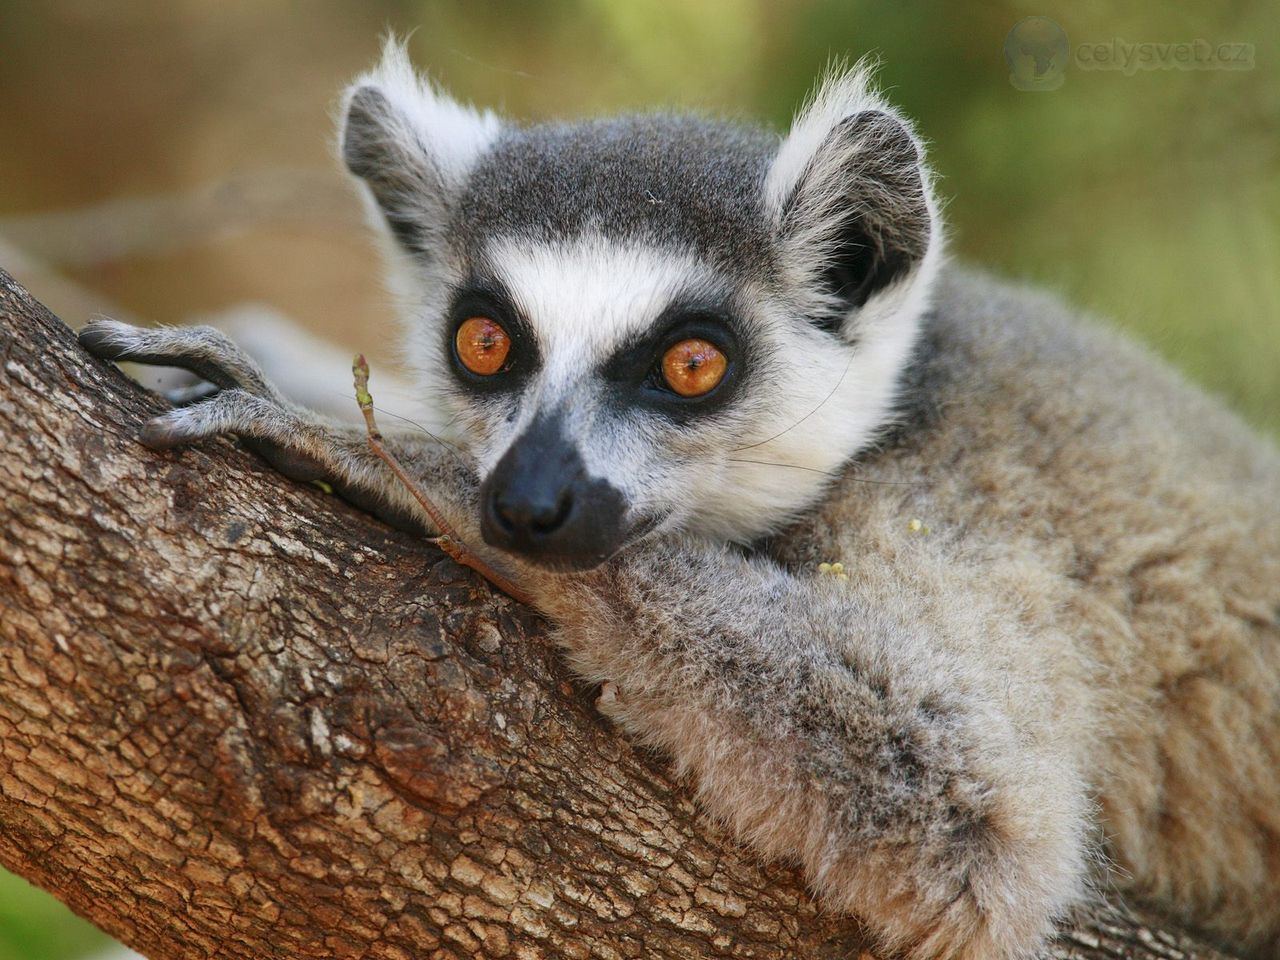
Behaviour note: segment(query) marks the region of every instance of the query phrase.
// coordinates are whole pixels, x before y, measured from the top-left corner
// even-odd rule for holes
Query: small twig
[[[504,593],[520,602],[530,606],[536,606],[532,597],[517,587],[507,578],[470,550],[456,533],[437,506],[430,500],[395,457],[382,442],[382,435],[376,423],[372,397],[368,390],[369,366],[363,354],[357,354],[352,365],[356,399],[365,421],[370,449],[385,462],[392,472],[424,510],[440,533],[430,541],[460,564],[471,568]]]

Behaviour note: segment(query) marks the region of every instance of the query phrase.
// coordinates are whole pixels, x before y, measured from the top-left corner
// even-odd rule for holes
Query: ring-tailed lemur
[[[395,45],[377,69],[355,81],[347,96],[341,150],[392,237],[419,386],[456,420],[461,457],[417,435],[397,438],[396,451],[470,542],[490,544],[550,617],[577,673],[621,689],[609,712],[628,732],[668,753],[709,810],[763,853],[796,860],[829,906],[859,915],[884,947],[917,958],[1009,959],[1031,955],[1063,913],[1107,881],[1225,940],[1259,953],[1276,950],[1280,908],[1280,461],[1274,449],[1145,354],[1037,295],[941,266],[942,228],[918,137],[857,71],[829,78],[783,139],[736,125],[666,115],[523,127],[462,106],[417,77]],[[329,479],[359,503],[413,519],[417,508],[356,433],[292,406],[230,341],[206,329],[145,330],[96,321],[81,340],[101,357],[186,366],[221,392],[148,423],[143,440],[163,449],[221,433],[243,436],[292,477]]]

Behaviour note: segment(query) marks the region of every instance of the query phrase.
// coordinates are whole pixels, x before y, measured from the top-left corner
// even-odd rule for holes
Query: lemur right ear
[[[350,171],[363,180],[396,240],[411,253],[429,253],[445,223],[452,199],[463,186],[474,163],[499,134],[500,122],[490,111],[480,112],[458,103],[415,72],[402,43],[392,38],[386,42],[380,64],[351,83],[346,93],[340,135],[342,157]]]
[[[765,206],[779,240],[783,272],[789,284],[804,300],[809,314],[820,326],[854,339],[893,317],[912,324],[924,307],[941,250],[939,219],[921,146],[908,123],[870,87],[868,68],[860,67],[829,77],[795,120],[769,170],[765,184]]]

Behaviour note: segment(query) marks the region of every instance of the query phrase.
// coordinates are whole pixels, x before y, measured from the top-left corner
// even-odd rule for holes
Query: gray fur
[[[715,120],[656,114],[599,120],[583,123],[508,127],[478,163],[449,222],[449,237],[471,256],[481,259],[486,243],[503,235],[547,241],[593,231],[615,240],[643,240],[657,246],[690,247],[728,273],[768,278],[774,251],[762,209],[762,185],[779,140],[771,133]]]
[[[462,420],[463,457],[412,434],[389,441],[470,545],[478,547],[476,487],[511,437],[552,403],[575,408],[584,457],[621,478],[635,499],[681,498],[692,507],[591,572],[560,576],[513,557],[496,557],[552,619],[577,674],[618,688],[601,706],[629,734],[666,752],[712,814],[762,853],[799,863],[829,908],[859,915],[883,948],[917,959],[1008,960],[1033,956],[1064,912],[1111,885],[1261,957],[1280,946],[1280,533],[1280,454],[1148,356],[1043,296],[937,266],[940,235],[927,169],[830,135],[849,117],[890,109],[853,76],[828,83],[772,155],[761,134],[666,118],[500,131],[488,116],[463,137],[433,138],[432,116],[467,131],[469,113],[415,78],[393,50],[388,65],[355,87],[384,84],[395,122],[441,171],[448,225],[430,249],[411,247],[409,282],[421,285],[409,318],[422,376]],[[360,497],[411,513],[415,506],[353,435],[281,402],[249,359],[205,331],[155,333],[93,323],[82,340],[99,354],[211,369],[225,391],[158,419],[145,436],[163,447],[223,432],[251,438],[295,476],[323,473]],[[665,274],[730,288],[773,359],[743,385],[745,405],[667,433],[651,418],[601,419],[603,385],[590,364],[647,328],[670,294]],[[441,390],[447,302],[481,257],[504,274],[544,352],[542,366],[505,401],[472,402],[457,383]],[[809,308],[831,300],[817,285],[844,210],[813,202],[799,235],[784,225],[789,197],[813,182],[828,184],[816,197],[878,196],[877,218],[899,210],[901,235],[924,241],[914,266],[862,304],[846,303],[842,338],[812,327]],[[835,459],[831,473],[777,461],[739,470],[729,464],[760,450]],[[680,441],[676,456],[702,472],[675,473],[662,447]],[[889,388],[868,393],[865,382],[887,369]],[[760,541],[752,552],[728,547],[729,539]],[[707,522],[725,499],[728,521]]]

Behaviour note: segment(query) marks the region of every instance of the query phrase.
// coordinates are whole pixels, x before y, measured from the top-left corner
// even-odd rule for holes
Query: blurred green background
[[[1165,3],[878,3],[853,0],[547,0],[540,2],[173,0],[0,2],[0,86],[5,122],[0,148],[0,261],[73,324],[95,310],[172,323],[248,300],[268,303],[345,344],[388,354],[388,303],[357,205],[332,156],[331,114],[341,84],[375,57],[381,31],[411,31],[414,58],[457,95],[525,120],[671,105],[759,118],[780,130],[830,58],[879,54],[882,81],[931,141],[957,256],[1041,284],[1133,331],[1264,428],[1280,434],[1280,8],[1274,1]],[[1122,41],[1252,44],[1253,69],[1088,71],[1068,54],[1055,91],[1015,89],[1002,50],[1011,27],[1029,15],[1049,16],[1065,31],[1070,47]],[[0,874],[0,960],[41,960],[81,955],[101,942],[48,899]]]

